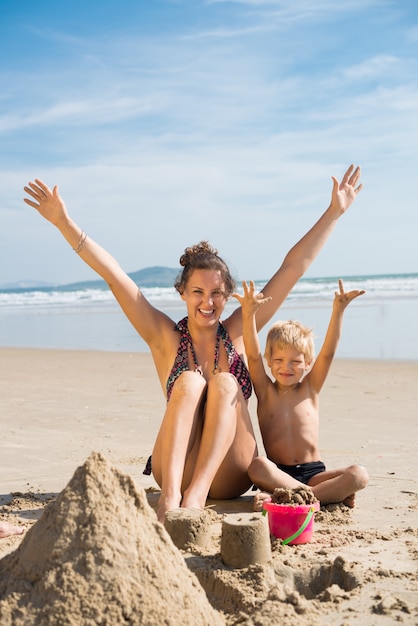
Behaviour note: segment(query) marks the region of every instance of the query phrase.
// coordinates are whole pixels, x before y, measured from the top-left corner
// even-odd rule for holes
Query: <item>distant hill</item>
[[[172,287],[179,272],[179,269],[160,266],[152,266],[128,274],[138,286],[145,287]],[[60,291],[70,291],[86,289],[103,289],[108,287],[103,280],[99,279],[100,280],[84,281],[62,285],[55,285],[32,281],[21,281],[17,283],[0,286],[1,290],[26,291],[49,291],[53,290]]]
[[[131,273],[128,275],[139,285],[149,287],[172,287],[179,273],[180,269],[158,266],[154,266]]]

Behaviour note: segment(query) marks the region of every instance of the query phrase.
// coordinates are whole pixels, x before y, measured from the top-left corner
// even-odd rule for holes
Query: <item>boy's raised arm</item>
[[[271,298],[264,298],[262,293],[255,294],[255,284],[251,280],[248,286],[244,280],[243,283],[244,296],[237,293],[231,294],[240,302],[242,313],[242,327],[245,350],[247,356],[250,375],[258,398],[263,394],[266,385],[270,380],[266,373],[260,348],[259,338],[257,332],[255,314],[260,307],[271,300]]]
[[[339,291],[335,293],[331,317],[323,344],[309,375],[309,382],[311,386],[318,393],[321,389],[326,379],[332,362],[336,352],[341,335],[342,329],[343,315],[346,308],[352,300],[364,294],[365,290],[355,290],[345,293],[342,280],[339,280]]]

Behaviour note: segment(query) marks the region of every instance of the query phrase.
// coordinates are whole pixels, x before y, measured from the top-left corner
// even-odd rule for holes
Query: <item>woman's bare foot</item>
[[[165,513],[169,511],[180,507],[181,499],[176,498],[172,497],[172,498],[164,496],[161,494],[158,502],[157,511],[157,518],[163,525],[164,521]]]
[[[202,510],[205,508],[206,502],[206,498],[202,503],[202,501],[198,499],[188,498],[185,493],[182,502],[181,507],[183,508],[196,509]]]
[[[22,526],[17,526],[5,521],[0,521],[0,538],[5,538],[11,536],[17,535],[21,535],[25,532],[25,528]]]
[[[264,501],[271,497],[271,494],[266,492],[259,492],[254,496],[253,507],[254,511],[262,511],[263,509],[263,505]]]

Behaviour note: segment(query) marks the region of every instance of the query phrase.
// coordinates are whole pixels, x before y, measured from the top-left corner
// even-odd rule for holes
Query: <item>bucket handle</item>
[[[289,537],[281,541],[282,546],[283,545],[287,545],[288,544],[299,536],[305,530],[312,518],[314,514],[314,507],[311,507],[304,521],[298,530],[293,534]]]

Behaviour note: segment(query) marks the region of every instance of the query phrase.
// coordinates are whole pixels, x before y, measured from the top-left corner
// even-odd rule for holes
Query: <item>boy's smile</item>
[[[268,361],[268,365],[274,378],[280,386],[285,386],[287,387],[295,385],[300,382],[308,367],[303,353],[291,346],[287,346],[283,348],[276,346],[272,346],[271,355]]]

